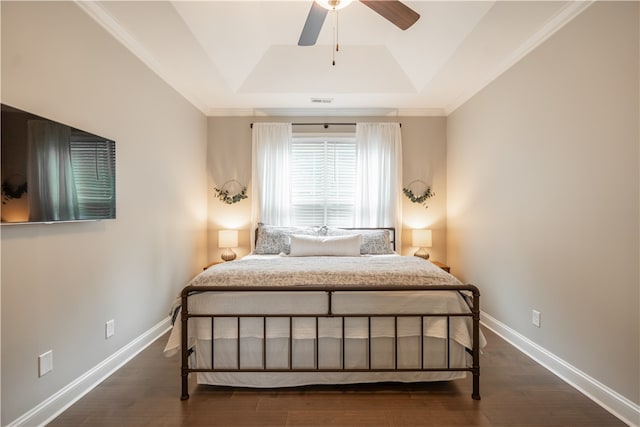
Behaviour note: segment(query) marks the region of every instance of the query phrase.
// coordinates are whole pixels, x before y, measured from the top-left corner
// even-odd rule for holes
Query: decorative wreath
[[[214,186],[214,192],[215,190],[218,199],[227,204],[233,204],[247,198],[247,187],[241,184],[236,180],[229,180],[223,184],[220,188]],[[235,185],[236,188],[240,188],[240,191],[232,195],[230,195],[229,189],[226,188],[231,185]]]
[[[431,187],[427,185],[422,181],[418,180],[413,180],[410,184],[403,188],[403,192],[408,199],[412,202],[421,204],[427,208],[426,200],[434,196],[436,194],[431,191]],[[420,184],[420,189],[415,188]],[[416,195],[416,193],[421,195]]]
[[[20,199],[27,190],[27,183],[25,177],[19,174],[14,174],[7,179],[3,181],[1,186],[2,194],[2,204],[6,204],[9,200],[16,199]]]

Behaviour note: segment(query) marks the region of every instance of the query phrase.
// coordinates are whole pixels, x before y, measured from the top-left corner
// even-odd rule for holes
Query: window
[[[115,217],[115,204],[113,199],[115,195],[115,142],[75,131],[71,137],[70,146],[71,162],[76,190],[80,219],[96,219],[108,217]]]
[[[355,137],[293,137],[291,149],[291,218],[294,225],[310,226],[325,225],[339,227],[349,227],[353,225],[356,177],[356,148]]]
[[[357,123],[355,133],[346,137],[340,135],[323,135],[318,138],[300,134],[293,136],[291,123],[254,123],[252,135],[252,230],[256,229],[258,222],[278,226],[301,225],[328,225],[336,227],[396,227],[395,239],[397,246],[401,248],[401,208],[402,156],[400,123]]]

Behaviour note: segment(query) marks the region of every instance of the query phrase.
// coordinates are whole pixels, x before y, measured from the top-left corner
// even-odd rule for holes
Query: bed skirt
[[[447,369],[447,365],[463,368],[471,364],[471,357],[460,344],[451,341],[448,355],[446,339],[424,337],[424,352],[420,363],[420,337],[413,336],[398,338],[397,368],[408,372],[396,371],[394,339],[386,337],[373,338],[371,344],[371,363],[367,339],[351,338],[345,340],[345,361],[340,360],[342,340],[335,338],[321,338],[318,351],[318,363],[315,362],[316,342],[312,339],[295,339],[292,344],[291,365],[296,372],[199,372],[196,377],[199,384],[262,388],[287,387],[320,384],[343,384],[381,382],[422,382],[451,380],[465,378],[467,371],[408,371],[422,367]],[[213,346],[215,369],[220,370],[229,369],[234,371],[237,366],[237,339],[216,339]],[[242,338],[240,346],[240,368],[261,370],[264,365],[261,338]],[[288,338],[269,338],[265,351],[267,368],[288,370],[289,366]],[[196,367],[211,368],[211,340],[197,340],[194,354]],[[348,369],[362,369],[362,372],[338,372],[343,364]],[[389,369],[389,372],[367,372],[369,362],[374,369]],[[317,367],[319,371],[313,372]]]

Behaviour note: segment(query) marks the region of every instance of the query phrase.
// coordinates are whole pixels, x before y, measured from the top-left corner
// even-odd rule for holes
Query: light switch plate
[[[114,335],[115,333],[115,324],[114,319],[110,319],[112,320],[107,321],[105,327],[105,338],[107,339]]]
[[[539,328],[540,326],[540,316],[541,316],[540,312],[536,310],[532,310],[532,324],[537,327]]]
[[[38,356],[38,374],[40,378],[47,373],[53,370],[53,362],[52,349]]]

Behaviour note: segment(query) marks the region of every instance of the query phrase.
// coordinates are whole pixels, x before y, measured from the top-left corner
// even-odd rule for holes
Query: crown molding
[[[442,108],[409,108],[405,109],[401,107],[398,111],[398,116],[411,117],[411,116],[428,117],[440,117],[446,116],[446,111]]]
[[[187,93],[182,89],[177,87],[172,83],[172,79],[167,74],[162,66],[150,52],[134,37],[96,1],[74,0],[75,4],[110,34],[159,77],[168,85],[175,90],[196,108],[205,114],[207,107],[192,94]]]
[[[383,108],[334,108],[330,109],[324,108],[257,108],[253,109],[231,108],[212,108],[206,111],[208,116],[217,117],[273,117],[277,116],[294,117],[361,117],[365,116],[372,117],[403,117],[445,116],[445,109],[435,108],[409,109]]]
[[[575,0],[567,2],[566,6],[551,18],[532,36],[526,41],[506,60],[497,66],[487,78],[474,88],[462,94],[452,103],[442,108],[334,108],[330,109],[320,108],[217,108],[206,105],[195,94],[185,93],[184,88],[179,88],[172,84],[172,80],[154,56],[113,17],[98,2],[78,0],[74,0],[75,4],[102,27],[167,84],[180,94],[197,109],[207,116],[225,116],[232,117],[255,116],[313,116],[317,117],[334,116],[362,116],[385,117],[412,116],[448,116],[540,45],[561,28],[589,7],[596,0]]]
[[[528,39],[504,61],[496,67],[493,73],[476,88],[471,90],[468,93],[460,95],[457,100],[444,108],[445,114],[448,116],[478,93],[534,50],[559,30],[589,7],[596,0],[572,0],[552,17],[536,32]]]

